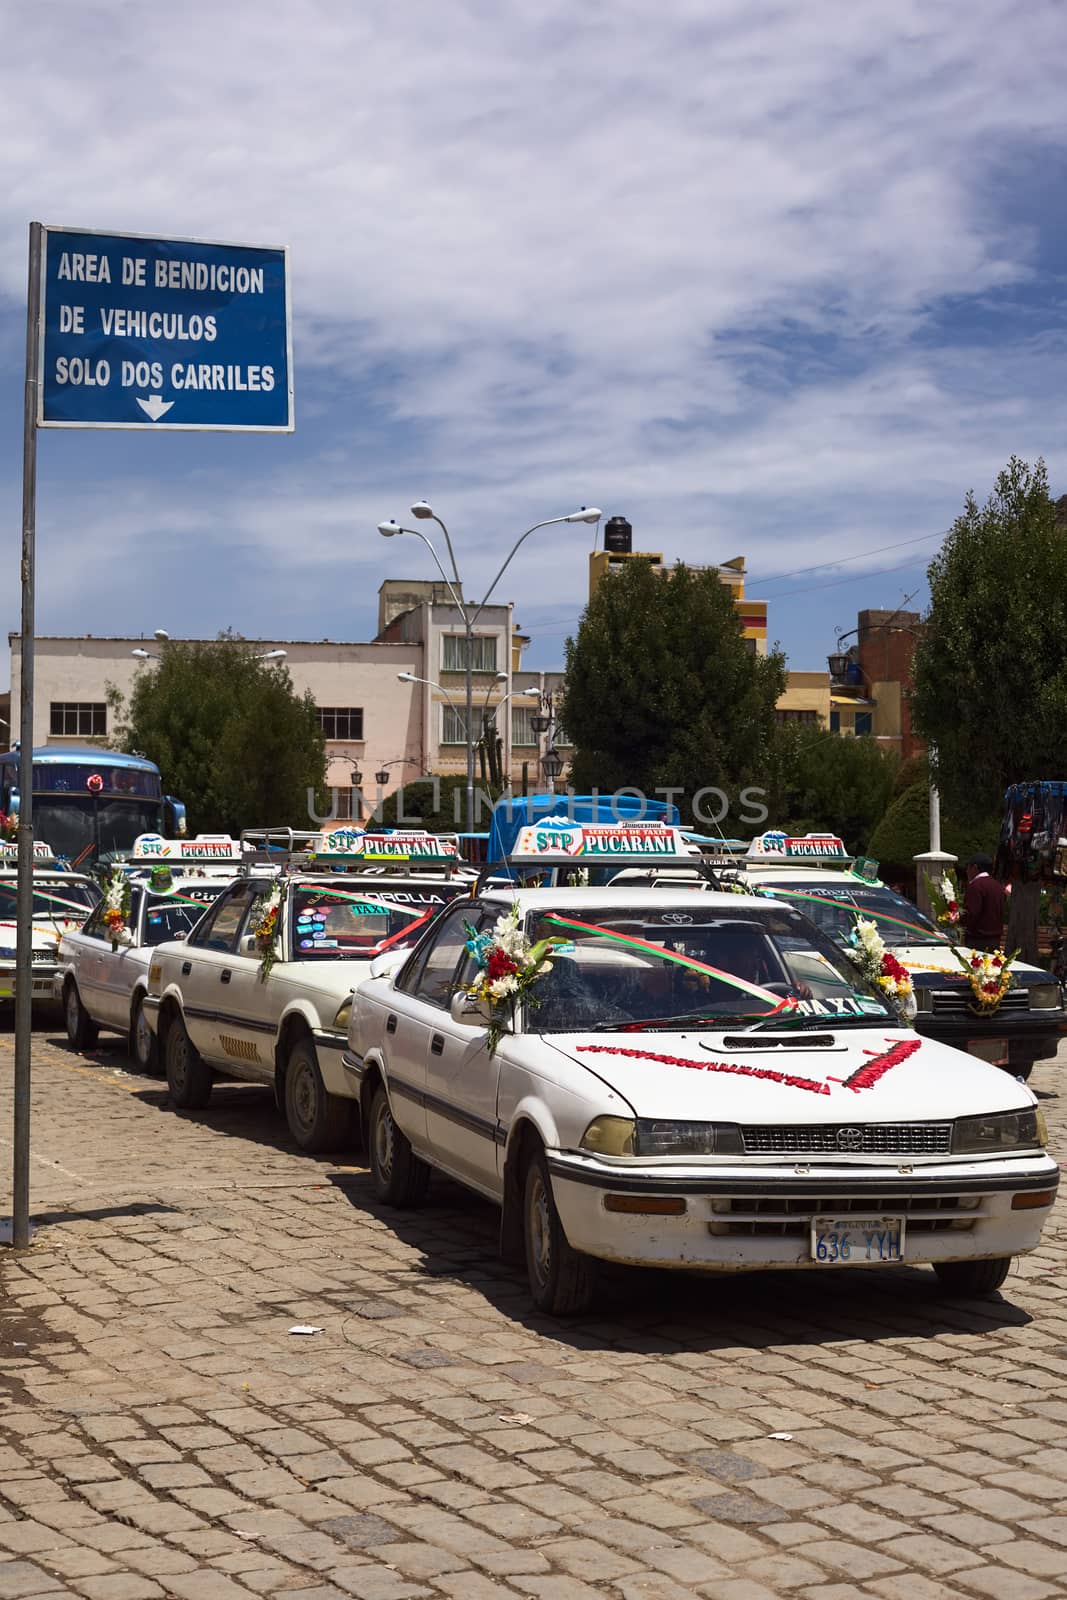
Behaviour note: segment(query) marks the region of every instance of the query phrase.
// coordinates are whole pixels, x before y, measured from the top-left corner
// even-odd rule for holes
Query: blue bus
[[[128,854],[139,834],[153,831],[172,838],[185,832],[185,806],[179,801],[163,794],[159,768],[146,758],[93,746],[57,745],[33,749],[33,825],[35,838],[48,844],[56,857],[62,857],[83,870]],[[11,818],[19,812],[19,751],[11,750],[0,754],[0,808]]]

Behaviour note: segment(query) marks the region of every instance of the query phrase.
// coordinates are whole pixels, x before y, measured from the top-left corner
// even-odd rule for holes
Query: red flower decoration
[[[994,955],[992,958],[992,965],[998,969],[1003,967],[1004,963],[1003,958],[998,955]]]
[[[882,960],[881,970],[883,975],[897,981],[906,981],[909,975],[898,959],[887,951]]]
[[[991,980],[986,982],[982,986],[983,993],[994,995],[998,992],[998,984]]]
[[[517,973],[519,969],[514,960],[498,947],[492,950],[489,956],[486,969],[487,975],[490,982]]]
[[[980,968],[982,964],[981,958],[976,955],[971,958],[970,964],[972,968],[976,970]]]

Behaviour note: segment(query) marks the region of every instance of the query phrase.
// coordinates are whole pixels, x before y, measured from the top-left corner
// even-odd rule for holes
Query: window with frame
[[[795,724],[816,724],[819,720],[819,715],[816,710],[800,709],[777,709],[775,713],[775,720],[778,725]]]
[[[326,740],[340,740],[361,741],[363,737],[363,708],[351,707],[317,707],[317,716]]]
[[[472,912],[469,902],[465,900],[461,905],[447,909],[437,920],[434,934],[425,947],[417,950],[414,959],[399,976],[395,987],[414,997],[444,1009],[449,1006],[457,969],[466,952],[466,923],[471,920]]]
[[[538,747],[539,739],[532,727],[532,717],[537,713],[534,708],[523,705],[512,705],[512,745],[516,747]]]
[[[836,710],[831,710],[829,718],[829,731],[833,733],[840,733],[840,712]]]
[[[869,711],[865,712],[856,711],[854,721],[854,731],[856,736],[866,736],[873,734],[873,713]]]
[[[497,671],[497,639],[495,635],[475,635],[472,640],[472,655],[471,664],[473,672],[485,673]],[[466,634],[442,634],[442,671],[466,671]]]
[[[457,708],[446,704],[441,707],[442,714],[441,725],[441,745],[466,745],[466,736],[464,720]]]
[[[107,735],[107,702],[50,702],[50,734],[54,736],[101,737]]]
[[[235,950],[238,933],[249,907],[264,889],[264,884],[241,884],[222,897],[213,912],[199,923],[188,941],[189,946],[227,953]]]

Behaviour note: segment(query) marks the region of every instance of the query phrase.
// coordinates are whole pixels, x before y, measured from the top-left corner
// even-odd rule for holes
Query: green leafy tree
[[[883,880],[903,882],[911,890],[917,888],[914,857],[929,849],[929,784],[923,780],[912,784],[897,794],[869,838],[867,852],[879,860]],[[957,814],[942,818],[942,847],[964,863],[977,853],[994,854],[1000,824],[995,816],[962,820]]]
[[[1007,784],[1034,777],[1067,778],[1067,536],[1057,524],[1043,460],[1033,467],[1013,456],[985,505],[980,508],[971,492],[928,571],[932,604],[914,654],[911,702],[914,725],[936,751],[934,763],[945,806],[971,814],[998,810]]]
[[[381,809],[381,825],[387,827],[417,827],[433,832],[461,832],[465,826],[464,798],[466,783],[465,775],[448,775],[409,783],[384,798]],[[476,825],[484,830],[489,827],[488,813],[476,819]]]
[[[895,753],[886,751],[872,739],[844,737],[813,727],[777,729],[780,750],[778,783],[779,801],[774,819],[793,832],[830,831],[839,835],[853,854],[866,852],[871,834],[889,805],[900,763]]]
[[[928,571],[932,606],[913,660],[912,722],[934,749],[933,764],[947,814],[966,824],[998,812],[1008,783],[1035,778],[1067,778],[1067,536],[1057,523],[1043,459],[1033,466],[1013,456],[998,477],[991,497],[980,507],[971,492]],[[1022,883],[1012,895],[1008,941],[1031,960],[1037,956],[1038,885]]]
[[[315,810],[325,815],[325,743],[311,694],[296,695],[286,666],[257,659],[257,650],[229,631],[210,643],[171,641],[163,644],[158,663],[138,673],[121,725],[121,748],[142,751],[161,768],[166,789],[185,800],[191,830],[239,833],[242,828],[271,825],[312,826],[308,813],[308,789],[315,791]]]
[[[576,636],[566,644],[566,684],[560,715],[576,748],[570,781],[577,790],[636,787],[650,796],[663,787],[682,790],[677,802],[684,816],[691,817],[692,798],[706,786],[717,786],[731,797],[731,827],[737,826],[739,790],[748,782],[758,783],[768,764],[774,730],[774,707],[785,685],[784,661],[777,650],[762,658],[749,652],[730,592],[713,571],[695,570],[680,564],[670,572],[656,573],[644,562],[631,562],[601,583],[587,605]]]

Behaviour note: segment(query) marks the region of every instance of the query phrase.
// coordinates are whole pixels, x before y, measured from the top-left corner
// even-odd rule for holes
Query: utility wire
[[[795,576],[864,559],[872,555],[934,539],[939,539],[945,536],[940,533],[925,535],[858,553],[849,557],[840,557],[833,560],[769,577],[752,577],[746,574],[746,582],[755,582],[763,584],[779,581]]]

